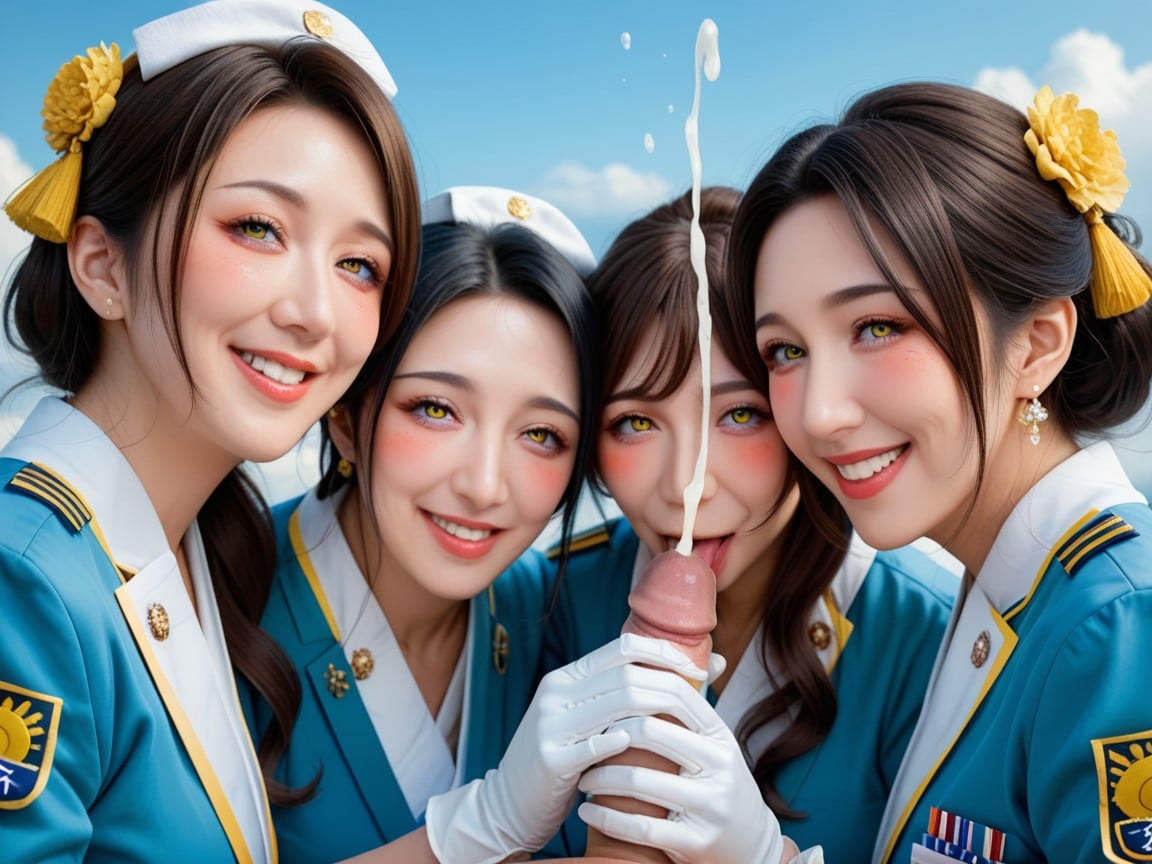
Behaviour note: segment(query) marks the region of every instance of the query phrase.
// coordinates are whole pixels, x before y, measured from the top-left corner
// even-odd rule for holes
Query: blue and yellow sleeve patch
[[[571,554],[600,546],[609,543],[611,536],[607,528],[601,525],[572,536],[567,545],[568,553]],[[547,549],[546,556],[553,560],[559,557],[563,548],[563,544],[558,543]]]
[[[1100,823],[1103,852],[1108,861],[1124,863],[1152,861],[1152,791],[1152,732],[1148,730],[1140,733],[1092,741],[1099,784]]]
[[[1081,567],[1095,555],[1113,544],[1139,536],[1138,531],[1121,518],[1105,510],[1087,523],[1078,531],[1066,539],[1054,554],[1069,576],[1074,576]]]
[[[35,463],[28,463],[16,473],[8,483],[8,487],[20,493],[41,501],[53,510],[73,533],[79,532],[92,518],[92,514],[84,500],[77,491],[53,471]]]
[[[21,809],[31,803],[42,791],[49,777],[57,739],[57,734],[62,705],[61,699],[0,681],[0,809]]]

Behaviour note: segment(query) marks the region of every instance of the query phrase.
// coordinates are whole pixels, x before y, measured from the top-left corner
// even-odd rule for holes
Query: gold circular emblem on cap
[[[329,692],[338,699],[343,697],[351,686],[346,679],[346,670],[335,668],[334,664],[329,663],[324,675]]]
[[[356,680],[365,680],[370,676],[374,668],[374,659],[371,651],[367,648],[358,648],[353,651],[351,659],[351,665],[354,676]]]
[[[970,657],[972,665],[976,668],[980,668],[985,662],[989,655],[991,642],[989,632],[983,629],[974,641]]]
[[[331,22],[328,16],[324,13],[318,10],[309,10],[304,12],[303,17],[303,23],[306,30],[313,35],[322,38],[328,38],[332,36],[333,30]]]
[[[821,621],[817,621],[811,625],[808,631],[808,635],[811,643],[816,650],[822,650],[826,648],[831,644],[832,638],[831,630],[827,624]]]
[[[147,619],[151,633],[156,640],[162,642],[168,638],[170,633],[170,624],[169,617],[163,605],[159,603],[152,603],[147,610]]]
[[[508,199],[507,208],[508,212],[515,218],[521,220],[525,220],[530,217],[532,212],[531,207],[525,198],[518,196],[513,196]]]

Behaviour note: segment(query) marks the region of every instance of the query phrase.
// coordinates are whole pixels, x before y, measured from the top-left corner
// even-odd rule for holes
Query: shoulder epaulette
[[[80,494],[55,473],[44,467],[35,463],[28,463],[15,474],[7,485],[16,491],[41,501],[51,508],[74,533],[78,532],[92,519],[92,514]]]
[[[605,526],[601,525],[592,529],[573,535],[567,545],[568,553],[570,554],[607,544],[610,540],[611,535]],[[547,549],[546,554],[549,559],[554,559],[560,556],[564,544],[558,543]]]
[[[1056,551],[1055,555],[1069,576],[1073,576],[1091,557],[1111,545],[1140,535],[1134,528],[1120,517],[1105,510],[1091,520],[1064,542]]]

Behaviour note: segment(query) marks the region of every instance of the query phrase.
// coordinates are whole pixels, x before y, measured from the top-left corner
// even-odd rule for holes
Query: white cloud
[[[1018,68],[986,68],[979,73],[975,86],[1022,109],[1031,102],[1036,90],[1047,83],[1057,93],[1074,92],[1079,96],[1081,106],[1098,111],[1103,127],[1115,129],[1123,152],[1129,164],[1129,174],[1135,189],[1152,184],[1152,165],[1147,154],[1152,147],[1152,125],[1146,121],[1152,110],[1152,61],[1130,67],[1125,62],[1123,49],[1107,36],[1081,29],[1063,37],[1052,46],[1047,63],[1033,76]],[[1152,194],[1152,190],[1141,190],[1141,200],[1147,200]],[[1144,178],[1144,184],[1137,184],[1134,174]]]
[[[627,216],[655,206],[671,196],[674,186],[659,174],[643,174],[622,163],[611,163],[596,171],[579,163],[564,163],[549,170],[537,190],[539,196],[551,202],[574,217],[610,217]]]
[[[32,168],[21,159],[14,142],[0,133],[0,199],[5,200],[32,175]],[[4,286],[11,273],[11,265],[29,244],[31,236],[15,226],[5,215],[0,220],[0,274],[5,275]]]

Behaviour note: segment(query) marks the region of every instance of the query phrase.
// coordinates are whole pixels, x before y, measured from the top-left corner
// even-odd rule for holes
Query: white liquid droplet
[[[625,51],[630,50],[631,44],[631,37],[630,33],[625,31],[626,32],[621,33],[620,40],[623,47]]]
[[[677,551],[684,555],[691,554],[693,529],[704,485],[704,473],[707,459],[710,407],[711,318],[708,299],[709,289],[705,263],[706,243],[699,222],[702,168],[699,149],[698,122],[701,84],[700,77],[701,65],[709,81],[715,81],[720,71],[720,58],[718,44],[718,29],[712,19],[706,19],[700,24],[695,47],[695,93],[692,109],[685,123],[685,133],[692,169],[692,194],[693,216],[690,228],[690,259],[698,281],[696,304],[698,316],[698,336],[702,382],[702,402],[700,447],[691,482],[684,488],[683,497],[685,510],[682,535],[677,546]]]
[[[649,133],[644,134],[644,148],[648,154],[654,152],[654,141],[653,136]]]
[[[667,106],[667,110],[670,115],[674,112],[674,107],[671,103]]]

